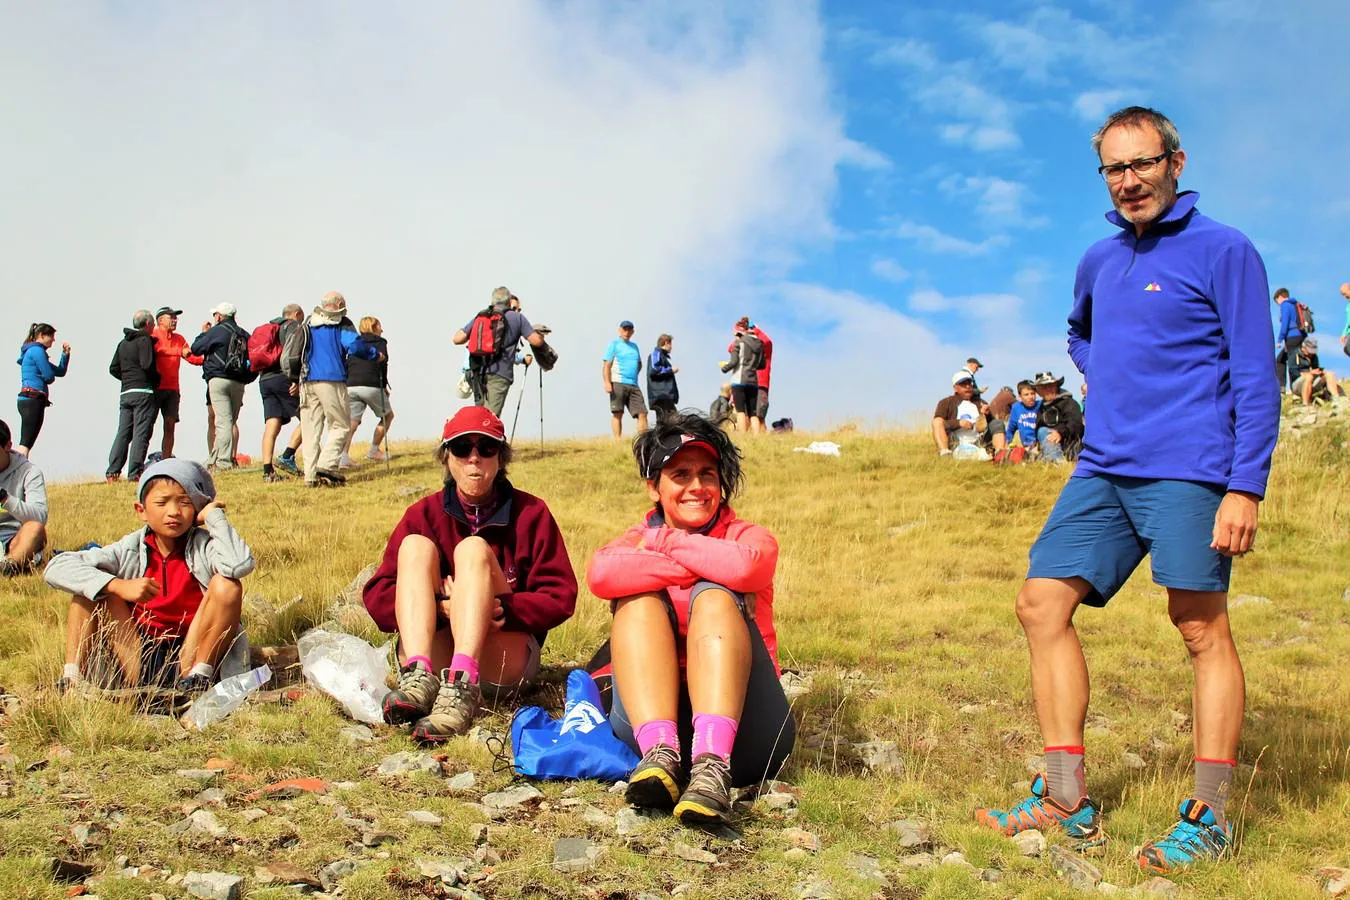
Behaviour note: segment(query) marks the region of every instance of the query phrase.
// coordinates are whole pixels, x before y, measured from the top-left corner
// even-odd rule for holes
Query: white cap
[[[954,386],[964,381],[969,381],[974,382],[974,376],[968,369],[961,369],[952,375],[952,385]]]
[[[229,319],[235,317],[237,313],[237,309],[234,304],[227,302],[222,302],[210,311],[213,314],[218,314]]]

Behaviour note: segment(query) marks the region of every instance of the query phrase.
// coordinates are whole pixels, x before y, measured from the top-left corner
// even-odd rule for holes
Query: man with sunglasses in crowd
[[[1114,209],[1106,218],[1120,230],[1090,247],[1078,266],[1068,333],[1072,360],[1094,387],[1094,404],[1078,462],[1030,554],[1030,568],[1015,607],[1030,646],[1032,690],[1045,748],[1045,773],[1032,781],[1032,796],[1008,811],[979,809],[976,819],[1008,835],[1031,829],[1061,828],[1072,845],[1089,849],[1105,842],[1100,809],[1086,792],[1083,743],[1089,687],[1087,665],[1072,621],[1079,604],[1103,607],[1149,553],[1154,580],[1168,591],[1168,612],[1189,653],[1194,673],[1194,791],[1181,802],[1177,824],[1139,850],[1137,861],[1146,870],[1167,873],[1222,856],[1232,848],[1233,829],[1226,812],[1244,710],[1244,675],[1229,627],[1227,595],[1232,558],[1251,551],[1278,431],[1279,399],[1269,354],[1273,332],[1266,308],[1268,285],[1262,259],[1246,236],[1199,213],[1195,192],[1177,193],[1186,158],[1174,124],[1155,110],[1130,106],[1111,115],[1092,140]]]

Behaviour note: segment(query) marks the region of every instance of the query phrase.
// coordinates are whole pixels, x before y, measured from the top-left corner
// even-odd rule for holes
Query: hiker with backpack
[[[649,401],[658,418],[675,413],[679,399],[679,392],[675,376],[679,369],[671,363],[670,353],[673,346],[673,337],[668,334],[661,334],[658,338],[655,346],[648,358],[646,366],[646,388]]]
[[[183,312],[166,306],[158,309],[155,314],[156,326],[152,332],[155,344],[155,358],[159,376],[159,384],[155,392],[157,414],[162,417],[163,425],[160,458],[165,459],[173,457],[176,427],[180,417],[181,398],[180,371],[181,362],[186,361],[191,365],[202,366],[204,357],[193,355],[185,338],[177,332],[178,319]]]
[[[149,309],[139,309],[132,315],[132,328],[124,328],[124,339],[119,343],[109,366],[109,372],[120,384],[118,430],[110,452],[104,480],[110,483],[120,480],[122,467],[126,464],[128,480],[138,479],[143,469],[157,413],[154,393],[160,378],[155,356],[155,343],[151,333],[155,321]]]
[[[763,341],[753,331],[747,317],[743,317],[733,325],[733,339],[729,347],[729,358],[720,365],[721,371],[732,375],[732,393],[736,414],[737,428],[742,431],[763,432],[762,421],[757,417],[758,409],[759,373],[766,365]]]
[[[61,356],[54,366],[47,355],[55,343],[56,329],[49,323],[38,322],[31,324],[17,361],[21,369],[21,387],[18,395],[17,406],[21,424],[19,444],[16,449],[20,455],[28,457],[45,421],[46,408],[51,405],[49,390],[56,378],[66,376],[71,348],[69,343],[63,343]]]
[[[1292,392],[1292,385],[1297,376],[1296,356],[1303,342],[1315,329],[1311,312],[1305,305],[1293,298],[1287,288],[1281,287],[1274,292],[1273,299],[1280,309],[1280,324],[1277,341],[1280,346],[1280,352],[1276,364],[1281,367],[1280,379],[1281,393],[1287,388]]]
[[[289,336],[282,350],[282,371],[299,385],[302,437],[305,454],[304,480],[307,487],[346,485],[346,478],[339,471],[341,454],[346,446],[351,427],[347,381],[349,357],[380,361],[384,357],[376,347],[367,344],[361,339],[353,322],[346,316],[347,306],[342,293],[328,292],[306,322]],[[320,438],[326,427],[327,435],[320,449]]]
[[[469,356],[469,378],[475,405],[483,407],[500,417],[513,382],[517,347],[522,338],[535,348],[545,345],[544,338],[521,312],[511,308],[512,294],[508,288],[502,286],[493,290],[489,306],[478,313],[451,338],[456,346],[467,345]]]
[[[203,374],[207,381],[207,394],[215,421],[215,434],[207,462],[208,470],[221,471],[233,468],[235,464],[234,434],[244,399],[246,385],[256,379],[257,373],[250,368],[248,351],[249,333],[236,323],[237,308],[232,303],[222,302],[212,310],[213,326],[197,336],[191,347],[192,355],[203,357]]]
[[[382,359],[371,361],[356,357],[349,359],[348,384],[351,431],[340,462],[342,469],[353,465],[349,455],[351,444],[368,408],[375,417],[375,429],[366,459],[375,462],[385,462],[387,457],[381,446],[394,417],[390,399],[388,372],[388,348],[380,320],[372,316],[366,316],[360,320],[359,335],[365,343],[376,348]]]
[[[286,480],[275,471],[280,469],[288,474],[297,476],[301,474],[294,457],[301,445],[303,431],[298,425],[293,430],[287,446],[279,458],[275,458],[275,446],[282,428],[293,419],[300,419],[299,385],[288,379],[282,370],[281,359],[285,344],[301,326],[304,319],[303,309],[296,303],[285,305],[280,316],[256,328],[250,336],[248,348],[251,369],[259,374],[258,383],[265,421],[260,454],[264,483],[276,483]]]

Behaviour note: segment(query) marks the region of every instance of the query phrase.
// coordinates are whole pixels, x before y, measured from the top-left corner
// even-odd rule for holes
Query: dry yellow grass
[[[1030,704],[1024,643],[1011,608],[1027,553],[1067,471],[1037,466],[1007,470],[936,460],[922,435],[848,433],[828,436],[844,445],[839,460],[791,452],[808,436],[746,440],[748,487],[737,511],[773,529],[782,544],[776,601],[782,663],[813,677],[813,689],[795,705],[803,735],[785,778],[805,789],[799,817],[790,823],[758,808],[738,824],[746,839],[736,847],[711,841],[723,861],[712,868],[651,853],[680,830],[669,822],[652,823],[631,847],[556,804],[564,785],[544,786],[551,806],[495,845],[504,858],[493,879],[477,887],[484,896],[631,896],[688,882],[691,897],[794,896],[797,882],[827,877],[839,896],[868,896],[875,889],[847,869],[849,853],[875,855],[891,878],[890,897],[1071,896],[1044,862],[1020,859],[1009,843],[972,825],[976,804],[1010,802],[1039,744]],[[115,706],[52,697],[45,689],[60,671],[64,601],[31,576],[1,585],[0,683],[25,701],[2,731],[16,762],[10,797],[0,797],[0,897],[60,897],[65,890],[46,878],[40,859],[68,853],[69,825],[117,811],[123,822],[89,858],[104,871],[120,853],[141,864],[253,874],[253,867],[281,857],[311,869],[350,854],[351,829],[334,820],[332,807],[308,796],[276,805],[258,824],[243,823],[237,785],[219,816],[232,831],[231,841],[183,841],[164,833],[194,792],[172,773],[224,754],[260,780],[311,774],[362,783],[340,799],[355,814],[403,836],[344,883],[346,897],[404,897],[412,860],[431,855],[472,855],[469,827],[480,818],[436,781],[389,787],[368,776],[380,757],[410,746],[402,734],[382,730],[376,744],[347,747],[335,739],[345,722],[322,696],[289,706],[251,706],[204,734],[177,739],[172,729]],[[1315,897],[1318,865],[1350,865],[1350,682],[1344,672],[1350,654],[1348,434],[1334,427],[1280,446],[1257,553],[1236,565],[1233,591],[1271,599],[1232,613],[1250,685],[1241,782],[1229,809],[1239,823],[1240,854],[1177,879],[1198,897]],[[1145,568],[1105,611],[1083,610],[1079,623],[1094,678],[1088,773],[1113,842],[1100,862],[1108,881],[1124,886],[1143,882],[1129,851],[1170,823],[1189,786],[1190,737],[1172,716],[1189,712],[1189,671],[1184,652]],[[324,617],[329,602],[379,551],[407,503],[441,481],[425,446],[401,445],[391,466],[367,466],[344,491],[307,491],[294,484],[263,486],[255,470],[219,478],[232,520],[254,547],[260,570],[247,584],[254,642],[287,640]],[[638,516],[645,505],[626,447],[603,442],[569,442],[519,451],[512,480],[550,501],[579,574],[593,550]],[[114,539],[132,528],[131,486],[54,486],[52,536],[61,548]],[[974,865],[1003,870],[997,885],[951,867],[900,871],[896,838],[880,826],[901,817],[928,821],[941,845],[962,850]],[[583,590],[575,619],[549,637],[545,665],[582,663],[607,632],[607,610]],[[585,833],[610,847],[594,872],[565,876],[549,868],[553,838]],[[897,741],[908,762],[905,777],[884,780],[860,771],[849,745],[873,737]],[[450,746],[450,767],[477,769],[482,790],[505,784],[484,748],[464,740]],[[806,859],[788,859],[781,831],[789,823],[819,833],[824,847]],[[110,877],[97,890],[105,898],[175,892],[161,883]],[[410,825],[408,809],[430,809],[446,819],[438,829]],[[72,753],[33,773],[23,771],[56,742]],[[595,788],[587,801],[613,813],[618,799]],[[250,897],[288,897],[282,889],[250,886]],[[1124,751],[1142,755],[1146,768],[1126,770]],[[503,711],[487,723],[504,732]]]

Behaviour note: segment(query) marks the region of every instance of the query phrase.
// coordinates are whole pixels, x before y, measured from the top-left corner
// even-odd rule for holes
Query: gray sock
[[[1046,748],[1044,756],[1045,760],[1047,791],[1050,797],[1067,809],[1073,809],[1086,794],[1085,779],[1084,752],[1082,747]]]
[[[1226,825],[1225,804],[1230,792],[1232,775],[1235,764],[1234,761],[1201,759],[1197,758],[1195,762],[1195,797],[1207,803],[1213,810],[1219,826]]]

